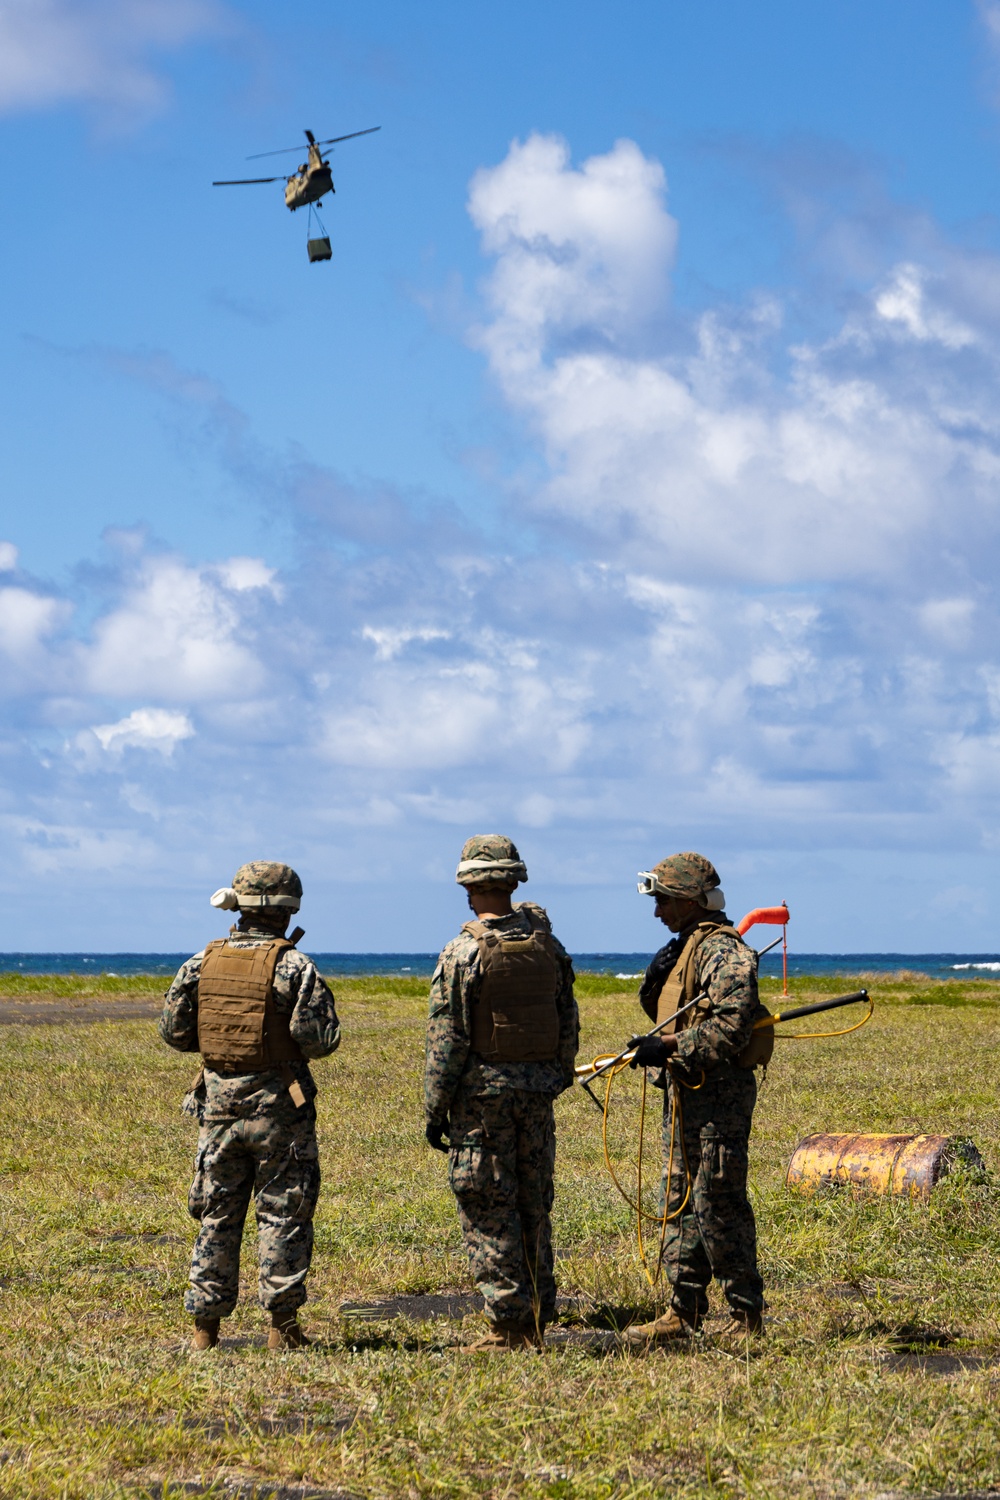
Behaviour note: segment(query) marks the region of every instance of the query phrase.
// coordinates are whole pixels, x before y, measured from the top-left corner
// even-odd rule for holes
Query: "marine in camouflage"
[[[470,933],[462,933],[444,948],[431,982],[424,1085],[427,1124],[444,1126],[449,1134],[449,1180],[456,1197],[465,1246],[490,1319],[529,1327],[552,1319],[555,1302],[550,1216],[552,1204],[555,1149],[554,1097],[572,1085],[579,1030],[571,961],[562,946],[553,938],[559,976],[555,1002],[559,1020],[558,1052],[554,1062],[487,1062],[471,1049],[471,1015],[482,981],[479,944]],[[485,926],[502,936],[529,937],[532,925],[521,902],[509,916],[481,918]]]
[[[295,1060],[284,1066],[243,1074],[220,1073],[205,1067],[199,1088],[187,1096],[184,1109],[198,1117],[201,1126],[189,1206],[200,1227],[194,1249],[185,1309],[197,1317],[224,1317],[233,1311],[238,1296],[240,1243],[250,1199],[254,1198],[258,1229],[260,1301],[267,1311],[293,1311],[306,1300],[305,1281],[312,1253],[312,1220],[320,1184],[314,1099],[318,1093],[307,1062]],[[311,959],[292,948],[282,954],[274,971],[274,1009],[289,1017],[289,1033],[307,1059],[328,1056],[340,1045],[340,1027],[333,996]],[[158,1027],[162,1040],[179,1051],[197,1052],[198,979],[204,954],[200,952],[183,964],[168,991]],[[253,914],[243,914],[228,939],[240,949],[275,940],[275,925]],[[288,1075],[299,1083],[307,1103],[297,1110],[288,1092]]]
[[[673,1077],[665,1097],[663,1191],[668,1213],[675,1213],[683,1202],[687,1186],[679,1140],[675,1142],[673,1163],[669,1162],[671,1089],[677,1094],[683,1122],[683,1135],[691,1176],[691,1195],[682,1212],[665,1226],[664,1262],[672,1287],[672,1306],[686,1321],[695,1322],[708,1309],[707,1288],[714,1274],[733,1311],[757,1313],[763,1308],[763,1283],[757,1268],[755,1219],[747,1194],[748,1146],[757,1088],[753,1071],[738,1066],[737,1059],[749,1041],[758,1010],[756,963],[752,951],[733,934],[721,931],[707,936],[696,952],[697,993],[710,1000],[709,1014],[678,1033],[678,1049],[667,1075]],[[657,999],[691,932],[690,926],[659,951],[648,967],[639,996],[645,1012],[655,1020]],[[696,921],[727,924],[726,914],[702,911]]]

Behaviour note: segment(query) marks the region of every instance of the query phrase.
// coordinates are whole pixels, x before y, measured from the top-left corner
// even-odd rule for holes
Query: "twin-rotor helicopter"
[[[319,216],[318,203],[328,193],[335,193],[329,161],[323,157],[321,148],[375,132],[382,127],[378,126],[317,142],[311,130],[304,131],[308,144],[308,159],[291,175],[285,179],[285,204],[292,211],[309,206],[307,248],[310,262],[329,260],[332,256],[331,243]],[[264,178],[213,181],[212,186],[264,184],[282,180],[281,176]],[[299,151],[299,146],[252,155],[248,160]],[[320,231],[319,237],[311,237],[314,215]]]

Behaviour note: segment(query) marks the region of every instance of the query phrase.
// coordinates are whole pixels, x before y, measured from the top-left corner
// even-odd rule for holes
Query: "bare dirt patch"
[[[0,995],[0,1025],[87,1025],[99,1022],[148,1019],[156,1020],[162,1011],[162,1002],[152,1000],[87,998],[79,1000],[67,1000],[61,997],[45,1000],[26,1001]]]

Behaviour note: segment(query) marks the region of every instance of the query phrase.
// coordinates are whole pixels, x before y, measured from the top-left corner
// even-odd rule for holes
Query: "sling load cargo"
[[[323,157],[321,148],[378,131],[381,127],[377,126],[318,142],[310,130],[304,131],[308,144],[308,156],[295,173],[285,178],[280,176],[252,179],[213,180],[212,186],[266,184],[285,180],[284,194],[286,206],[293,212],[303,207],[308,207],[307,252],[310,263],[332,259],[331,242],[319,216],[318,203],[328,193],[335,193],[329,161]],[[299,146],[251,155],[247,160],[300,151]],[[316,236],[313,232],[314,221],[320,231]]]

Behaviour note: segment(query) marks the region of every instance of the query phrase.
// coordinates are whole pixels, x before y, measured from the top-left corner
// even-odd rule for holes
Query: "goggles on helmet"
[[[723,911],[725,904],[725,898],[721,888],[717,887],[696,898],[689,893],[681,893],[664,885],[653,872],[639,872],[637,889],[640,894],[652,896],[661,896],[682,900],[694,900],[710,911]]]

